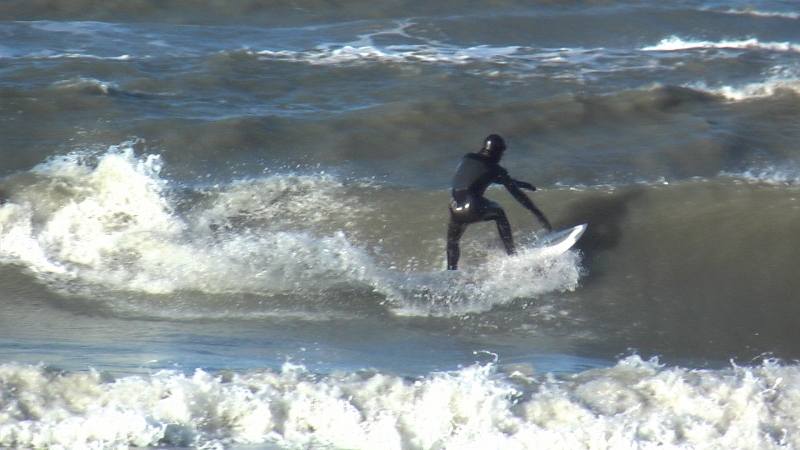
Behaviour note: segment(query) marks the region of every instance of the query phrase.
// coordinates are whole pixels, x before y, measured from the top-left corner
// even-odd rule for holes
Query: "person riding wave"
[[[516,253],[510,224],[504,211],[500,205],[484,197],[485,190],[492,184],[502,184],[520,204],[532,212],[548,231],[552,231],[552,227],[547,219],[522,190],[536,191],[535,187],[529,183],[516,180],[511,177],[506,169],[498,165],[506,149],[505,139],[495,133],[485,138],[483,147],[479,152],[466,154],[462,159],[454,175],[452,183],[452,198],[449,205],[450,217],[447,233],[447,270],[457,270],[460,253],[459,241],[469,224],[485,221],[495,221],[508,256]]]

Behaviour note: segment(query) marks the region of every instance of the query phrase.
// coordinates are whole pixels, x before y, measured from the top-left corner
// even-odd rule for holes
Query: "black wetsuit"
[[[504,211],[500,205],[484,197],[484,193],[491,184],[502,184],[520,204],[532,212],[548,230],[552,229],[546,217],[520,189],[528,189],[532,191],[536,188],[529,183],[514,180],[502,166],[485,151],[465,155],[455,173],[452,184],[452,199],[450,203],[450,220],[447,233],[447,252],[448,270],[456,270],[460,254],[459,241],[468,225],[477,222],[494,220],[508,255],[516,253],[510,225]]]

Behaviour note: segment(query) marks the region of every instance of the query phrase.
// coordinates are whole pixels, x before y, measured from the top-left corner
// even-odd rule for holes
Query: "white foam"
[[[800,45],[788,42],[762,42],[755,38],[740,40],[707,41],[693,40],[686,40],[676,36],[672,36],[661,40],[657,45],[645,47],[641,51],[657,51],[668,52],[685,50],[708,49],[718,49],[741,50],[756,49],[783,52],[800,52]]]
[[[325,46],[309,51],[276,51],[264,50],[256,53],[263,57],[276,58],[318,65],[328,65],[346,63],[374,61],[389,62],[418,62],[464,64],[480,61],[489,62],[502,62],[521,48],[516,46],[506,47],[498,47],[480,46],[464,48],[440,44],[436,45],[423,44],[417,45],[391,45],[384,47],[372,45],[358,45],[346,44]]]
[[[523,48],[518,46],[494,47],[485,45],[469,47],[461,47],[410,35],[406,29],[415,24],[410,21],[397,21],[394,27],[360,35],[354,40],[350,42],[323,44],[312,50],[298,51],[282,50],[278,51],[266,50],[256,52],[259,56],[322,65],[373,61],[390,62],[419,62],[461,64],[479,61],[503,62],[506,58],[518,53]],[[415,43],[380,45],[375,43],[375,38],[390,36]]]
[[[250,190],[245,197],[234,192],[220,198],[218,203],[196,217],[184,217],[175,213],[169,200],[170,193],[164,180],[160,178],[161,159],[154,155],[137,158],[129,146],[121,146],[99,156],[95,164],[89,163],[86,155],[78,153],[55,159],[33,169],[45,180],[0,207],[0,258],[23,263],[36,272],[45,272],[75,281],[118,289],[157,293],[167,293],[185,289],[213,292],[261,292],[272,293],[314,286],[340,276],[351,277],[365,265],[360,251],[352,247],[341,232],[317,238],[302,231],[295,232],[272,230],[262,233],[223,229],[215,234],[208,225],[216,218],[222,222],[229,219],[230,208],[269,221],[271,209],[280,208],[282,203],[259,197],[270,188]],[[330,200],[310,189],[308,196],[288,195],[287,207],[306,221],[322,220]],[[278,195],[307,182],[301,179],[274,179],[267,183]],[[254,203],[244,208],[243,197]],[[302,213],[307,209],[315,210],[318,215]]]
[[[703,84],[698,84],[690,86],[691,88],[705,91],[717,95],[721,96],[730,101],[741,101],[762,98],[771,97],[782,92],[789,92],[800,93],[800,80],[796,79],[771,79],[762,82],[750,83],[738,87],[730,86],[724,86],[716,88],[710,88]]]
[[[690,448],[695,449],[738,448],[758,449],[795,448],[800,444],[800,367],[770,363],[755,367],[740,367],[711,371],[667,367],[632,356],[606,369],[595,369],[565,377],[543,375],[531,378],[515,371],[508,376],[493,365],[468,367],[454,372],[433,373],[416,380],[376,372],[350,372],[316,375],[288,363],[279,371],[261,370],[242,373],[226,372],[214,375],[198,370],[191,376],[167,370],[148,376],[129,376],[107,383],[97,372],[62,374],[36,367],[7,364],[0,366],[0,392],[4,408],[0,411],[0,446],[20,448],[108,448],[168,445],[220,448],[224,445],[270,443],[287,448],[408,449],[461,449]]]
[[[32,55],[32,57],[39,57],[47,59],[59,59],[63,58],[70,59],[93,59],[98,60],[121,61],[130,61],[135,59],[133,56],[125,54],[117,56],[100,56],[88,54],[76,53],[69,53],[57,54],[50,53],[46,54],[42,54]],[[141,59],[145,59],[148,57],[144,57]]]
[[[386,296],[398,315],[419,315],[450,316],[485,311],[518,298],[534,298],[546,293],[574,290],[578,286],[581,274],[580,253],[572,250],[557,256],[544,256],[535,247],[521,247],[517,256],[498,255],[474,267],[464,268],[458,271],[445,271],[436,273],[412,274],[393,273],[386,276],[378,287]]]

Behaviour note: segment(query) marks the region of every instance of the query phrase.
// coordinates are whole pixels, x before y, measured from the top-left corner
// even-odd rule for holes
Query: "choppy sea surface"
[[[399,2],[395,1],[66,1],[14,0],[0,6],[0,448],[91,449],[146,447],[221,449],[800,449],[800,51],[800,9],[795,1],[609,0]],[[542,257],[533,246],[542,233],[537,221],[499,187],[486,193],[507,210],[521,252],[507,258],[492,223],[471,225],[462,241],[461,271],[447,273],[444,252],[450,180],[460,158],[496,132],[510,145],[503,162],[513,176],[539,187],[530,197],[557,228],[589,224],[576,248],[555,257]]]

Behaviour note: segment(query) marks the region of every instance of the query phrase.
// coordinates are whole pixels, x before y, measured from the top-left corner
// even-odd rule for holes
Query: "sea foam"
[[[644,51],[674,51],[704,49],[718,49],[741,50],[753,49],[774,51],[781,52],[800,52],[800,45],[788,42],[762,42],[755,38],[740,40],[733,40],[711,41],[689,40],[684,39],[677,36],[673,36],[664,39],[654,46],[648,46],[641,49]]]
[[[694,448],[747,448],[754,449],[795,448],[800,442],[800,372],[797,366],[767,362],[760,366],[701,371],[667,366],[633,356],[619,361],[615,366],[566,376],[528,375],[493,364],[472,366],[451,372],[435,372],[415,380],[371,371],[316,375],[288,362],[279,370],[209,373],[199,370],[191,374],[163,370],[148,376],[129,376],[111,380],[99,373],[58,373],[41,367],[6,364],[0,366],[0,390],[3,408],[0,417],[0,445],[18,448],[118,448],[163,445],[221,448],[225,445],[271,443],[283,448],[416,449],[459,449]]]
[[[698,84],[690,87],[711,93],[715,95],[719,95],[730,101],[742,101],[761,98],[771,97],[783,92],[788,92],[796,94],[800,93],[800,81],[796,79],[780,79],[776,78],[767,80],[762,82],[751,83],[741,86],[724,86],[713,88]]]
[[[131,147],[120,146],[94,157],[78,152],[41,164],[30,172],[41,180],[19,190],[0,209],[0,257],[9,262],[18,262],[46,278],[113,289],[162,294],[188,289],[214,293],[246,291],[271,294],[341,277],[359,278],[356,274],[365,264],[361,251],[351,245],[341,232],[315,237],[303,231],[234,229],[228,223],[245,213],[268,221],[270,209],[279,208],[287,202],[329,204],[330,198],[322,198],[312,189],[304,200],[291,195],[291,189],[302,190],[303,179],[280,178],[266,182],[269,186],[247,193],[247,202],[257,197],[262,202],[258,208],[246,209],[235,192],[216,197],[217,203],[198,214],[180,215],[175,210],[175,201],[166,181],[160,177],[161,159],[155,155],[136,157]],[[288,198],[282,201],[261,197],[267,191]],[[312,214],[302,215],[307,224],[315,219]],[[302,214],[302,207],[295,207],[295,214]]]

